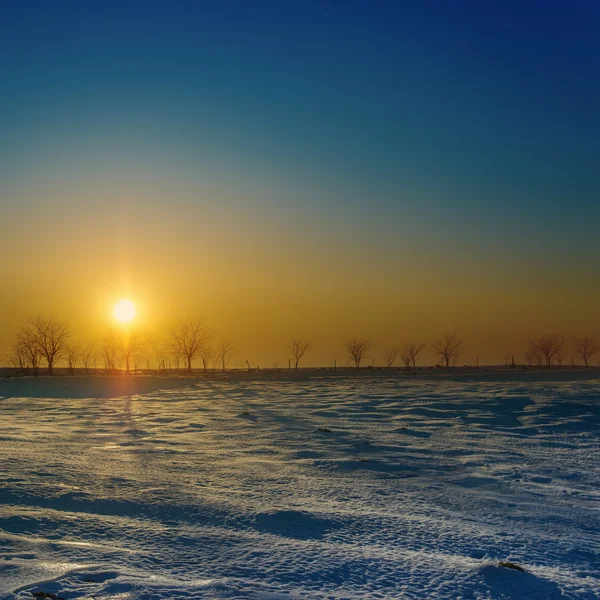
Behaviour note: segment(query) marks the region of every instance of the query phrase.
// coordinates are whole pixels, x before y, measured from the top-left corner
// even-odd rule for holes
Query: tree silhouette
[[[18,371],[27,372],[29,367],[26,351],[24,347],[18,338],[12,343],[12,350],[11,354],[9,358],[9,364]]]
[[[299,362],[304,355],[311,346],[310,342],[305,340],[295,339],[291,339],[291,346],[292,356],[294,357],[295,365],[295,369],[297,372],[298,368]]]
[[[108,361],[114,365],[115,358],[124,366],[126,373],[129,373],[132,365],[137,360],[144,350],[145,343],[141,335],[136,330],[129,330],[121,332],[111,331],[107,339],[108,352],[106,357],[112,359]]]
[[[557,334],[547,334],[529,341],[529,351],[536,364],[541,367],[544,363],[548,367],[552,366],[552,362],[556,357],[561,363],[564,356],[564,348],[566,341],[563,335]]]
[[[233,354],[234,346],[233,342],[230,340],[221,340],[218,352],[221,369],[224,373],[225,372]]]
[[[55,364],[65,353],[70,334],[70,326],[68,321],[58,319],[53,315],[38,315],[29,321],[28,328],[33,337],[41,355],[46,359],[48,367],[48,374],[53,376],[53,369]]]
[[[17,364],[24,370],[28,372],[30,367],[33,374],[37,376],[41,357],[41,353],[35,330],[29,325],[25,325],[16,335],[15,341],[13,344],[13,354]]]
[[[167,368],[167,353],[163,347],[156,344],[152,344],[152,349],[157,362],[157,367],[159,372],[166,372]]]
[[[409,361],[413,368],[416,368],[416,364],[419,356],[422,351],[426,346],[426,342],[419,343],[415,342],[408,342],[403,348],[403,354]]]
[[[397,347],[391,347],[383,352],[382,355],[385,364],[387,368],[391,368],[396,359],[398,352],[399,351]]]
[[[600,348],[592,337],[587,336],[581,339],[575,341],[574,346],[575,353],[584,363],[586,368],[589,366],[589,362],[590,358],[600,351]]]
[[[207,343],[210,338],[210,334],[202,318],[187,318],[179,321],[172,327],[170,333],[173,343],[174,350],[184,359],[188,372],[192,372],[192,363],[194,359],[200,352],[203,346]]]
[[[65,354],[69,375],[73,375],[75,367],[81,356],[81,351],[78,345],[74,344],[67,344],[65,348]]]
[[[115,346],[110,339],[106,339],[101,352],[105,370],[106,372],[111,373],[117,369],[117,359],[116,350]]]
[[[95,341],[92,341],[82,348],[81,353],[81,358],[83,366],[87,375],[90,368],[95,367],[97,358],[96,344]]]
[[[203,367],[203,372],[207,373],[210,363],[214,359],[215,355],[215,350],[210,343],[206,343],[202,348],[200,352],[201,359]]]
[[[462,339],[458,336],[456,331],[452,331],[444,333],[434,342],[433,346],[441,357],[445,367],[448,368],[451,362],[454,363],[458,357],[462,352]]]
[[[353,339],[348,339],[346,345],[348,354],[358,370],[360,369],[360,364],[366,354],[371,348],[371,340],[368,338],[355,338]]]

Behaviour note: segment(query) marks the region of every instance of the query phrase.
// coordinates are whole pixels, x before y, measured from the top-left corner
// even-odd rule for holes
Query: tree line
[[[191,373],[195,359],[201,361],[203,370],[214,369],[225,371],[229,366],[234,350],[233,341],[225,339],[214,340],[211,332],[201,318],[188,318],[180,320],[169,329],[168,341],[159,343],[135,329],[110,329],[102,339],[83,344],[75,342],[69,321],[56,318],[52,315],[38,315],[28,320],[15,336],[9,362],[12,367],[22,372],[37,374],[42,366],[46,366],[48,374],[52,375],[58,362],[63,360],[70,374],[79,366],[87,372],[100,366],[107,372],[151,370],[155,369],[160,372],[185,369]]]
[[[216,339],[204,319],[190,317],[178,320],[169,330],[167,339],[159,343],[135,329],[112,329],[101,339],[82,344],[74,341],[69,321],[50,315],[38,315],[28,320],[15,335],[9,360],[10,366],[21,372],[35,374],[44,366],[50,376],[61,360],[72,375],[77,367],[88,371],[101,367],[106,372],[153,370],[161,372],[185,370],[190,373],[199,363],[204,372],[211,370],[227,371],[235,351],[234,342],[228,339]],[[565,335],[549,334],[529,340],[523,360],[527,366],[543,367],[562,366],[569,350],[588,368],[591,358],[600,351],[600,347],[591,336],[575,339],[569,344]],[[390,369],[399,363],[408,369],[416,369],[427,341],[410,341],[401,346],[387,347],[381,354],[384,366]],[[441,333],[430,345],[439,358],[439,365],[445,368],[455,366],[463,351],[463,340],[455,330]],[[345,340],[348,363],[359,370],[371,353],[372,338],[358,337]],[[310,340],[295,338],[290,341],[290,356],[288,368],[298,370],[300,363],[312,347]],[[514,355],[510,351],[505,357],[505,364],[515,366]]]

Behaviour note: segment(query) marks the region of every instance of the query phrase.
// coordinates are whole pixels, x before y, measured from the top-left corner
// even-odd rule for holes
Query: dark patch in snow
[[[508,561],[501,561],[497,564],[501,567],[507,568],[515,570],[522,572],[526,572],[526,570],[520,566],[515,563]]]
[[[339,523],[330,519],[302,511],[288,510],[280,510],[271,512],[258,513],[255,518],[255,526],[258,530],[269,533],[297,539],[317,539],[321,538],[331,531],[340,527]]]

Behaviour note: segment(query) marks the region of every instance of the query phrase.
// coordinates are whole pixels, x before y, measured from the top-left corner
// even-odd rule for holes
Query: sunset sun
[[[136,314],[136,309],[135,305],[131,300],[127,299],[120,299],[114,306],[113,310],[113,314],[116,320],[123,324],[128,324],[135,318]]]

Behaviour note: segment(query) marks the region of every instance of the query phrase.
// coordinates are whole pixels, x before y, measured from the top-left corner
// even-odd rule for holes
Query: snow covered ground
[[[600,599],[600,381],[458,381],[376,377],[314,377],[292,379],[173,379],[113,388],[91,385],[96,400],[69,392],[69,383],[44,380],[0,384],[0,482],[0,598],[21,599],[289,598],[540,599]],[[498,564],[507,560],[522,566],[524,573]]]

